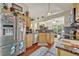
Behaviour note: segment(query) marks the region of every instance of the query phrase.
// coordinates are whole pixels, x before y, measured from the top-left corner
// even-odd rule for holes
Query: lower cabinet
[[[77,55],[67,51],[61,49],[57,49],[58,51],[57,55],[60,56],[77,56]]]
[[[52,44],[54,44],[54,37],[53,33],[47,33],[47,39],[46,37],[47,41],[46,39],[47,43]]]
[[[54,42],[54,37],[53,33],[39,33],[39,42],[45,42],[51,44],[55,43]]]
[[[26,48],[33,46],[32,45],[32,40],[33,34],[29,33],[31,34],[27,34],[26,37]]]
[[[77,32],[76,35],[76,39],[79,40],[79,32]]]
[[[46,42],[46,36],[47,38],[46,34],[47,33],[39,33],[39,42]]]

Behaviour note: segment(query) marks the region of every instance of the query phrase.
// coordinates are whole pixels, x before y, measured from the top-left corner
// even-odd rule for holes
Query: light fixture
[[[49,2],[48,7],[48,11],[47,16],[48,16],[52,15],[51,6]]]
[[[48,16],[52,15],[50,14],[52,13],[48,12]]]
[[[53,21],[53,25],[54,24],[57,22]]]

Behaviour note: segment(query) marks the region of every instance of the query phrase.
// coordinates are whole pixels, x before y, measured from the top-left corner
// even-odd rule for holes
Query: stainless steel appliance
[[[11,56],[18,55],[24,52],[25,50],[26,52],[25,38],[26,33],[26,29],[25,25],[26,21],[22,18],[24,17],[18,16],[13,16],[15,15],[11,12],[7,12],[9,13],[3,11],[3,9],[2,11],[3,6],[4,5],[0,4],[0,56]]]
[[[3,56],[10,56],[15,55],[16,50],[15,52],[16,49],[15,38],[15,16],[11,13],[0,12],[0,55]]]
[[[26,30],[25,25],[25,21],[23,17],[21,16],[23,15],[18,15],[17,18],[17,46],[16,51],[16,55],[18,55],[26,51],[25,38]]]

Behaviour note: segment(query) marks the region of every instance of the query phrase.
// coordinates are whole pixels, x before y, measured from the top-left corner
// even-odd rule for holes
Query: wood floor
[[[42,46],[38,46],[38,43],[34,44],[30,47],[28,48],[26,48],[26,52],[23,53],[17,56],[28,56],[33,52],[40,48]],[[51,47],[51,45],[49,43],[48,46],[45,46],[50,49]]]
[[[28,56],[33,52],[41,47],[40,45],[39,47],[37,42],[35,45],[34,43],[31,47],[27,48],[26,47],[26,52],[23,53],[18,56]]]

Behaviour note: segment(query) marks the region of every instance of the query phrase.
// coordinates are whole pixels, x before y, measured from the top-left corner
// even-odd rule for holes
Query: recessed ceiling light
[[[48,16],[52,15],[52,13],[50,12],[48,12]]]
[[[44,16],[40,17],[43,18],[44,18]]]

